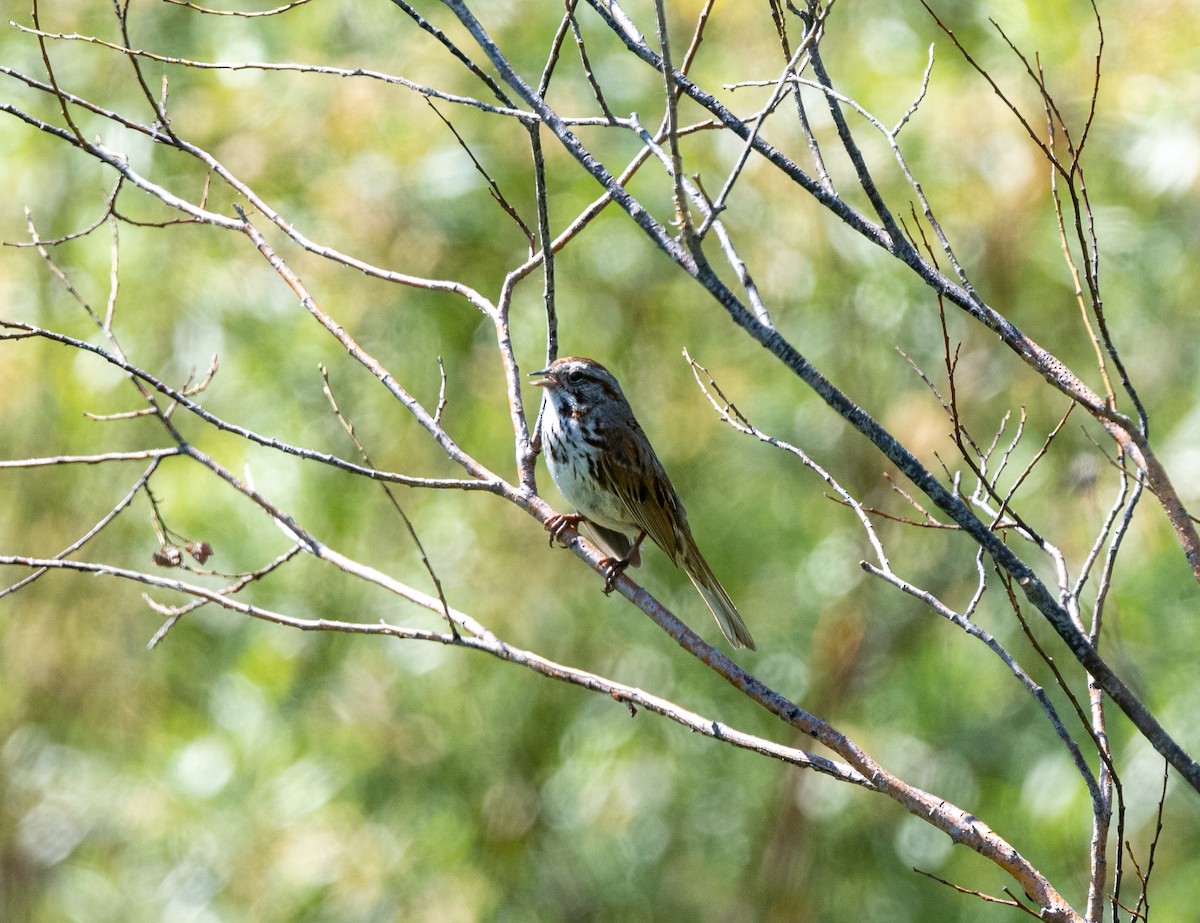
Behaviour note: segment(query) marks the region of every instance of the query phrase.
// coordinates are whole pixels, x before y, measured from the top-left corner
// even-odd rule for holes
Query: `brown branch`
[[[268,17],[283,14],[295,8],[306,4],[310,0],[294,0],[281,6],[267,10],[257,11],[222,10],[205,7],[186,0],[164,0],[164,2],[187,8],[200,13],[209,15],[247,18]]]
[[[43,568],[74,571],[126,580],[182,594],[252,618],[303,631],[327,631],[391,637],[400,640],[426,641],[481,652],[526,668],[553,679],[607,695],[616,701],[658,714],[707,737],[801,767],[811,769],[855,785],[872,788],[871,782],[845,764],[752,735],[681,707],[668,700],[581,669],[567,666],[501,641],[465,613],[451,609],[454,621],[479,628],[470,635],[454,635],[380,622],[354,622],[328,618],[303,619],[241,601],[226,589],[214,590],[187,582],[105,564],[0,554],[0,567]],[[402,595],[436,613],[441,605],[436,599],[406,592]]]
[[[1043,917],[1015,898],[1010,895],[1009,899],[999,898],[974,889],[966,888],[953,883],[925,870],[913,866],[913,871],[948,887],[961,894],[977,897],[984,902],[998,904],[1021,910],[1027,915],[1039,920]]]
[[[438,109],[431,99],[426,96],[426,103],[451,132],[462,150],[466,153],[474,168],[483,178],[493,199],[510,218],[516,223],[527,240],[531,254],[536,250],[535,234],[503,194],[495,180],[487,171],[455,127]]]
[[[422,562],[434,585],[447,622],[452,634],[458,639],[458,630],[452,618],[442,583],[430,560],[413,524],[387,483],[379,482],[390,504],[400,517],[417,550]],[[375,467],[362,443],[359,439],[353,425],[342,413],[332,392],[326,367],[322,364],[319,369],[322,380],[322,389],[335,416],[359,452],[364,464],[370,467]],[[440,417],[441,399],[434,417],[434,422]]]
[[[149,387],[183,407],[190,413],[219,430],[236,435],[253,443],[296,457],[314,461],[369,478],[429,489],[480,490],[495,493],[500,492],[500,479],[424,478],[377,470],[350,462],[333,455],[301,447],[261,434],[242,426],[224,420],[149,373],[91,343],[21,322],[0,319],[0,330],[10,331],[0,334],[0,341],[38,337],[92,354],[146,383]],[[86,462],[90,456],[80,458]]]

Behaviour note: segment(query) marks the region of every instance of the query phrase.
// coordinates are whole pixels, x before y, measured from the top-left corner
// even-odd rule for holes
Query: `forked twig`
[[[978,890],[966,888],[951,882],[923,869],[913,867],[913,871],[950,888],[958,893],[975,897],[987,903],[994,903],[1020,910],[1027,915],[1037,919],[1042,919],[1041,915],[1030,908],[1023,902],[1019,900],[1006,888],[1007,899],[997,897]]]

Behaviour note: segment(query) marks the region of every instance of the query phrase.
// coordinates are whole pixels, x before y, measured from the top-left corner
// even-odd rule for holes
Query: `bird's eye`
[[[565,380],[570,384],[577,384],[582,380],[583,376],[582,372],[578,369],[574,369],[564,374]]]

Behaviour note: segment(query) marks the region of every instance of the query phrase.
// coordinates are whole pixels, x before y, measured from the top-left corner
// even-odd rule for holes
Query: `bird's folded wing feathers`
[[[614,489],[625,505],[631,517],[678,567],[682,560],[686,542],[678,527],[687,530],[686,513],[666,473],[644,436],[639,440],[640,428],[614,430],[610,452],[604,457]]]

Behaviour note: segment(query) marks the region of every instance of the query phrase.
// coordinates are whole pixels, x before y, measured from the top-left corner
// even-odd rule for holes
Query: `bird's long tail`
[[[747,648],[756,651],[756,645],[747,627],[729,596],[697,549],[685,565],[685,570],[713,614],[726,639],[736,648]]]

